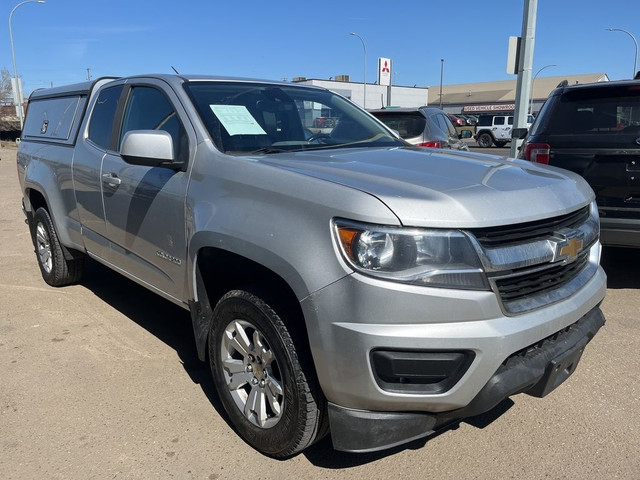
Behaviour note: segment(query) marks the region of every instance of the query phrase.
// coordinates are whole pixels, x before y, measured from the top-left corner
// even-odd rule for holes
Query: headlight
[[[335,220],[333,224],[338,244],[346,261],[358,272],[375,277],[397,282],[435,287],[490,290],[478,256],[466,235],[459,231],[378,226],[365,224],[344,220]]]

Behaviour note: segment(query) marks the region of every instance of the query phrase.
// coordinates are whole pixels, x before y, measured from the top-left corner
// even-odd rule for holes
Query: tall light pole
[[[366,50],[366,46],[364,41],[361,36],[354,32],[350,32],[350,35],[359,38],[362,44],[364,53],[364,66],[363,87],[363,93],[364,97],[363,102],[363,108],[367,109],[366,108],[366,59],[367,55]]]
[[[439,106],[441,110],[442,108],[442,98],[443,92],[442,94],[443,84],[443,75],[444,63],[444,59],[442,58],[441,57],[440,81]]]
[[[22,102],[22,92],[17,69],[13,37],[12,32],[12,18],[15,11],[21,6],[28,3],[38,3],[45,4],[46,0],[26,0],[17,4],[12,10],[9,17],[9,27],[11,47],[14,75],[14,101],[17,106],[17,108],[20,124],[20,131],[23,128],[24,118]]]
[[[531,88],[530,101],[529,114],[532,114],[532,109],[534,90],[535,81],[539,73],[543,71],[544,69],[557,66],[556,64],[548,64],[539,69],[535,74],[533,78]]]
[[[634,43],[635,47],[634,64],[632,77],[630,78],[634,78],[637,72],[637,68],[638,48],[638,44],[636,38],[631,33],[626,30],[617,28],[608,28],[605,30],[610,31],[617,31],[625,33],[631,37]]]
[[[537,13],[537,6],[538,0],[524,0],[522,31],[520,38],[520,46],[517,71],[518,75],[516,83],[515,108],[512,135],[514,130],[527,127],[527,117],[529,100],[528,96],[531,90],[531,84]],[[517,138],[512,138],[509,156],[515,159],[523,140]]]

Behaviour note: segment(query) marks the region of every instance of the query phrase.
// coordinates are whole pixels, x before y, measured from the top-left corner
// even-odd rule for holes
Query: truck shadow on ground
[[[640,288],[640,275],[637,274],[640,272],[640,249],[630,248],[608,247],[604,247],[602,253],[601,264],[607,274],[607,287],[614,289],[636,289]]]
[[[199,360],[198,356],[189,312],[93,260],[86,260],[85,271],[81,284],[101,299],[176,351],[184,369],[194,383],[199,385],[220,416],[230,425],[231,424],[218,397],[206,363]]]
[[[232,425],[217,395],[207,364],[198,359],[190,315],[187,311],[160,297],[154,293],[93,260],[86,261],[84,280],[80,283],[101,299],[176,351],[183,367],[194,383],[198,384],[220,417],[233,429]],[[460,422],[455,422],[427,438],[420,439],[388,450],[370,453],[345,453],[334,450],[329,435],[303,452],[307,459],[317,467],[329,469],[349,468],[371,463],[405,450],[415,450],[423,447],[430,441],[442,434],[457,429]],[[514,403],[508,398],[488,413],[462,421],[478,428],[484,428],[508,410]]]

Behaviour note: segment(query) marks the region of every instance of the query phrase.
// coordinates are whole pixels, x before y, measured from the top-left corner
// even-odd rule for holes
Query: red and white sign
[[[486,105],[468,105],[463,107],[462,110],[463,113],[494,112],[495,111],[511,111],[515,110],[515,104],[490,104]]]
[[[391,85],[391,59],[387,58],[381,58],[381,56],[378,60],[378,84],[387,86]]]

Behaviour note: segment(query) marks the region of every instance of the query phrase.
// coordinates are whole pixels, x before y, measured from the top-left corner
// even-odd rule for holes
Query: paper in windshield
[[[247,109],[244,105],[210,105],[211,109],[227,131],[230,136],[237,135],[266,135],[266,133]]]

